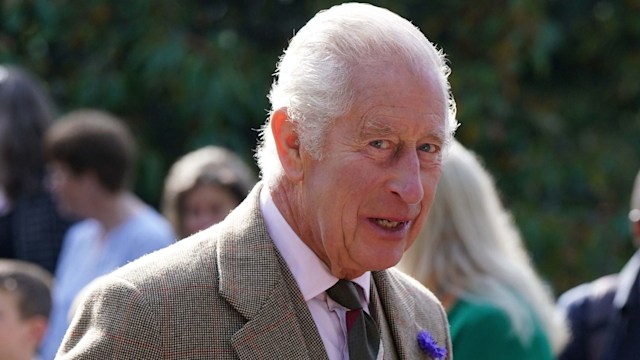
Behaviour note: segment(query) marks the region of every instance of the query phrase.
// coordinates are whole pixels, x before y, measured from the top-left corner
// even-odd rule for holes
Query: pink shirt
[[[299,237],[288,224],[274,203],[269,191],[265,186],[260,193],[260,207],[266,224],[267,230],[274,243],[293,275],[316,324],[330,360],[348,359],[346,323],[346,309],[327,296],[325,291],[336,283],[339,279],[332,275],[329,269]],[[364,310],[368,312],[370,281],[370,271],[361,276],[351,280],[360,286],[360,300]]]

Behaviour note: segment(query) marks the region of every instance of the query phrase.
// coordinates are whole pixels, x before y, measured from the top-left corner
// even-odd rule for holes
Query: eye
[[[438,151],[438,146],[437,146],[433,144],[426,143],[421,145],[420,145],[418,149],[423,152],[430,153],[434,153]]]
[[[385,149],[389,147],[388,141],[382,140],[376,140],[369,142],[369,145],[377,149]]]

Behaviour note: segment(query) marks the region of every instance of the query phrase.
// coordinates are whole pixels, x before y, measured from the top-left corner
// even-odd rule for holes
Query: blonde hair
[[[518,231],[509,214],[502,205],[492,179],[476,156],[457,142],[453,141],[443,165],[441,179],[429,214],[420,236],[404,256],[397,267],[430,287],[439,295],[447,294],[472,301],[483,300],[494,304],[506,312],[518,337],[523,344],[528,344],[534,329],[534,321],[539,321],[555,353],[559,352],[567,341],[568,333],[564,318],[555,308],[555,303],[550,291],[535,271]],[[532,318],[531,309],[536,318]]]

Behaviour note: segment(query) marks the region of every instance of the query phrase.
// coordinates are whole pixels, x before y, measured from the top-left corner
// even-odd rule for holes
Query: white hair
[[[271,114],[276,110],[286,107],[289,120],[293,123],[298,134],[301,146],[316,159],[321,159],[325,134],[334,119],[348,112],[356,96],[352,93],[351,79],[355,68],[364,63],[372,63],[391,56],[397,61],[402,61],[418,74],[431,69],[438,69],[445,99],[448,99],[446,124],[447,142],[451,139],[457,125],[455,117],[455,105],[447,78],[450,72],[443,53],[437,50],[418,29],[405,19],[385,9],[366,4],[347,3],[319,12],[292,38],[277,66],[277,80],[273,83],[269,96],[271,104]],[[275,149],[275,144],[268,119],[260,133],[261,141],[256,155],[263,179],[268,184],[273,184],[282,174],[282,168]]]
[[[568,333],[564,318],[556,309],[551,292],[535,271],[519,233],[510,215],[503,206],[491,177],[474,154],[454,140],[443,163],[441,179],[429,214],[421,234],[399,263],[398,268],[433,288],[436,293],[442,295],[447,294],[473,301],[487,301],[504,310],[511,321],[514,331],[523,344],[528,344],[533,333],[535,320],[541,325],[555,353],[559,352],[567,341]]]

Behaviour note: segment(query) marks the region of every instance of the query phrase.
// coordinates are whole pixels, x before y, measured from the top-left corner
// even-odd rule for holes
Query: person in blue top
[[[417,240],[405,254],[398,267],[424,284],[436,294],[445,307],[450,326],[454,360],[552,360],[564,345],[568,337],[567,327],[561,313],[555,309],[554,299],[532,264],[517,228],[501,201],[491,176],[475,154],[454,140],[443,161],[441,177],[429,215]]]
[[[129,189],[135,165],[135,142],[129,130],[122,121],[109,114],[96,110],[78,110],[67,115],[57,121],[46,134],[44,146],[49,168],[49,182],[59,207],[64,211],[84,219],[71,227],[66,234],[56,272],[53,293],[53,305],[49,328],[40,352],[44,359],[53,359],[69,325],[70,311],[75,298],[91,281],[135,259],[175,242],[175,236],[168,221],[132,193]]]

